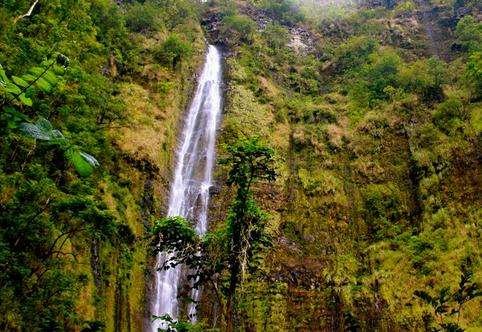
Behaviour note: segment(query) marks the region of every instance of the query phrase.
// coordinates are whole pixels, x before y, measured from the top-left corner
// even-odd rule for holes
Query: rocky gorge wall
[[[246,278],[239,292],[237,325],[243,331],[425,330],[438,323],[430,306],[414,295],[420,289],[434,295],[447,286],[454,292],[468,263],[475,281],[480,283],[479,208],[481,175],[478,152],[480,145],[480,99],[457,78],[463,75],[467,53],[461,52],[456,27],[461,18],[450,4],[422,5],[398,1],[389,6],[363,3],[358,9],[334,19],[320,16],[294,24],[261,2],[237,1],[235,7],[214,7],[205,22],[216,40],[228,45],[225,110],[219,142],[221,157],[224,143],[231,144],[241,137],[259,136],[277,152],[277,181],[273,184],[260,184],[255,191],[255,198],[271,215],[269,229],[274,244],[260,262],[260,272]],[[213,190],[211,224],[214,229],[226,218],[226,198],[234,195],[223,183],[227,173],[219,167],[217,189]],[[448,128],[451,120],[436,120],[441,108],[454,98],[460,101],[465,113],[458,134]],[[460,314],[459,323],[472,332],[481,326],[481,300],[475,299]],[[222,316],[209,291],[202,308],[209,326],[222,326]],[[443,83],[430,74],[426,63],[446,68]],[[299,39],[310,43],[310,48],[301,51],[289,43],[304,30]],[[418,88],[408,87],[418,81],[416,71],[431,82]],[[476,18],[480,10],[472,3],[465,4]],[[394,95],[382,95],[385,88],[394,90]],[[427,23],[431,26],[432,35],[427,32]]]

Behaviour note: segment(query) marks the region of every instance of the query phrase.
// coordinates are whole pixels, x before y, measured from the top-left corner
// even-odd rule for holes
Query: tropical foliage
[[[190,267],[186,282],[180,286],[180,318],[163,316],[168,331],[231,330],[261,331],[378,330],[476,331],[482,326],[481,205],[482,65],[480,3],[474,0],[407,1],[403,0],[365,1],[243,0],[52,1],[6,0],[0,3],[0,331],[134,331],[143,330],[155,254],[164,251],[172,258],[162,269],[181,264]],[[215,186],[211,191],[209,233],[199,238],[188,220],[177,217],[163,218],[182,113],[188,104],[205,49],[205,38],[225,48],[223,118],[219,138]],[[202,288],[197,324],[188,323],[184,313],[192,287]]]

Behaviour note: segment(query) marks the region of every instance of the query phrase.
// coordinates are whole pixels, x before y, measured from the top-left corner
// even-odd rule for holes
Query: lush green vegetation
[[[310,1],[300,7],[288,6],[285,15],[295,15],[289,20],[267,8],[282,8],[279,1],[239,3],[236,16],[251,12],[251,18],[260,26],[247,41],[232,45],[233,54],[227,59],[228,89],[221,142],[234,142],[240,137],[261,136],[279,155],[276,161],[278,176],[276,185],[255,185],[254,194],[270,213],[269,228],[276,235],[272,251],[259,262],[263,273],[248,275],[239,288],[237,321],[244,329],[271,330],[477,330],[482,324],[480,292],[481,283],[480,218],[481,181],[480,146],[480,35],[479,9],[471,2],[438,4],[438,16],[427,15],[425,20],[418,19],[424,11],[431,12],[434,7],[401,1],[359,7],[341,6],[338,12],[309,11]],[[307,51],[286,44],[295,37],[312,47]],[[294,30],[291,25],[298,21],[297,10],[308,15],[306,20]],[[221,204],[226,190],[214,197],[213,207]],[[223,213],[215,210],[213,219],[223,220]],[[461,18],[454,14],[463,7],[466,14]],[[228,174],[220,168],[218,176],[222,178]],[[270,21],[264,29],[267,14]]]
[[[146,303],[147,246],[143,239],[151,221],[162,213],[157,203],[165,200],[162,188],[169,174],[172,147],[176,132],[157,128],[174,128],[188,98],[176,93],[190,94],[192,73],[198,68],[198,60],[204,49],[198,19],[199,8],[190,1],[146,1],[121,4],[108,0],[84,1],[41,1],[33,7],[31,15],[26,15],[34,1],[3,1],[0,6],[0,276],[0,329],[5,331],[118,330],[141,330]],[[143,149],[145,145],[159,148],[154,151]]]
[[[200,238],[186,220],[180,217],[171,217],[162,219],[153,226],[153,240],[154,254],[165,252],[171,255],[171,259],[167,260],[163,268],[167,269],[182,264],[188,267],[191,271],[188,277],[193,281],[192,287],[198,288],[203,286],[212,287],[223,316],[226,331],[233,331],[239,324],[237,320],[239,300],[237,301],[236,293],[241,283],[246,277],[248,272],[252,274],[259,270],[259,257],[270,246],[271,240],[266,228],[268,216],[261,210],[252,196],[251,187],[258,181],[274,181],[276,176],[273,168],[273,151],[260,142],[258,138],[251,138],[241,140],[227,147],[228,157],[220,161],[229,167],[229,175],[226,183],[236,188],[236,194],[229,208],[226,220],[215,227],[215,230],[204,235]],[[163,317],[168,322],[172,322],[171,317]]]
[[[282,0],[218,0],[203,4],[189,0],[113,1],[109,0],[47,1],[27,1],[5,0],[0,5],[0,331],[143,330],[154,251],[169,251],[175,256],[164,268],[181,263],[191,268],[191,286],[204,288],[199,308],[199,325],[166,317],[169,331],[198,331],[207,329],[264,331],[329,330],[369,331],[382,330],[476,331],[482,327],[481,193],[482,91],[482,32],[480,5],[476,0],[390,1],[321,5],[308,1]],[[220,163],[216,173],[220,188],[212,193],[210,232],[200,239],[186,219],[163,218],[179,119],[189,99],[205,47],[204,36],[226,46],[224,117],[219,142]],[[205,34],[199,23],[207,17]]]

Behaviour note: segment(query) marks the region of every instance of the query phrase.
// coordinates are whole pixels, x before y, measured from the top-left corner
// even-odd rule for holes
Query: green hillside
[[[362,1],[274,0],[152,0],[140,1],[86,0],[1,0],[0,9],[0,331],[149,331],[156,245],[175,249],[192,270],[203,289],[196,323],[187,323],[188,283],[184,281],[180,317],[166,326],[167,331],[231,331],[272,331],[482,331],[482,7],[478,0]],[[217,160],[209,210],[210,233],[200,238],[183,219],[162,219],[166,214],[179,134],[203,63],[207,42],[217,45],[224,55],[223,115],[218,134]]]

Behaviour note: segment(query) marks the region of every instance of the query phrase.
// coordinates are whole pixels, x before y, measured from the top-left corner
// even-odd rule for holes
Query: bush
[[[283,48],[288,43],[289,39],[289,34],[288,30],[284,27],[278,24],[271,23],[266,26],[266,28],[263,32],[263,35],[269,47],[277,50]]]
[[[286,24],[292,25],[296,23],[304,20],[304,15],[300,11],[299,6],[295,4],[295,2],[291,0],[268,0],[263,3],[262,7],[272,16],[276,18]]]
[[[363,66],[361,70],[356,74],[355,83],[352,89],[351,94],[352,97],[359,105],[371,107],[383,100],[388,100],[390,97],[390,89],[385,89],[389,86],[396,88],[399,86],[399,69],[402,62],[400,58],[395,51],[389,49],[375,53],[370,56],[370,63]]]
[[[369,233],[369,237],[380,239],[388,235],[387,232],[394,226],[393,223],[398,221],[401,216],[403,211],[403,207],[400,196],[400,192],[394,183],[389,183],[385,184],[371,184],[364,188],[362,192],[364,203],[364,214]]]
[[[161,45],[161,46],[153,51],[154,56],[156,60],[163,64],[172,68],[174,68],[183,60],[191,55],[192,49],[189,44],[181,40],[179,36],[175,34],[171,34]]]
[[[161,9],[154,4],[150,2],[143,3],[135,2],[128,7],[126,15],[126,25],[131,31],[141,33],[146,33],[154,31],[158,31],[162,26],[162,22],[159,14]]]
[[[410,0],[409,0],[397,4],[394,10],[397,14],[401,15],[402,14],[408,14],[412,12],[416,9],[416,6],[414,2]]]
[[[480,51],[482,43],[482,23],[477,21],[473,16],[467,15],[460,20],[457,25],[455,33],[456,34],[458,43],[463,46],[466,50],[471,51]]]
[[[444,63],[436,58],[432,58],[428,60],[425,59],[416,61],[408,66],[403,66],[400,70],[400,82],[403,88],[408,92],[416,93],[419,96],[426,102],[430,102],[441,101],[443,98],[443,94],[442,85],[445,81],[446,72]]]
[[[462,126],[461,120],[465,119],[467,114],[465,112],[463,103],[458,99],[454,98],[450,98],[437,106],[436,110],[433,115],[434,121],[437,126],[442,130],[446,132],[451,132],[459,126],[460,123]]]
[[[466,66],[465,75],[467,81],[473,92],[474,98],[475,99],[482,97],[482,52],[478,51],[473,53],[469,58]]]
[[[223,18],[222,22],[222,26],[220,30],[221,37],[225,42],[233,45],[238,44],[242,42],[247,43],[251,43],[256,24],[253,20],[246,16],[242,15],[231,15]]]
[[[198,13],[197,13],[195,1],[187,0],[156,0],[162,10],[163,15],[163,21],[168,27],[172,29],[177,26],[187,21],[191,18],[195,18]]]
[[[361,37],[353,37],[336,49],[335,54],[336,67],[338,72],[341,72],[353,69],[369,61],[369,55],[373,53],[377,46],[377,42],[371,38]]]

